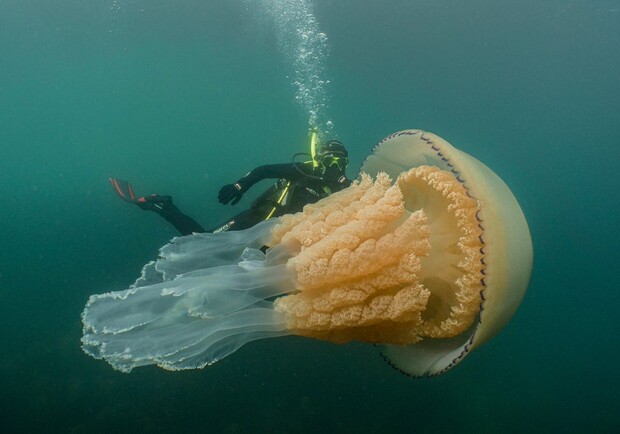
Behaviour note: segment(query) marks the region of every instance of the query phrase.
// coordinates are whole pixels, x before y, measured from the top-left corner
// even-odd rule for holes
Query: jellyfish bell
[[[382,171],[394,176],[408,168],[429,165],[453,174],[455,178],[480,205],[476,215],[482,232],[480,236],[483,270],[479,313],[467,331],[449,339],[425,339],[415,345],[400,346],[388,345],[384,348],[384,357],[395,367],[411,375],[418,376],[440,374],[459,362],[472,350],[490,339],[504,327],[516,311],[525,293],[531,273],[533,254],[531,237],[525,217],[515,197],[505,183],[485,165],[473,157],[457,149],[441,138],[433,134],[419,130],[406,130],[392,134],[378,143],[364,162],[360,171],[373,175]],[[408,206],[415,208],[415,204],[412,200]],[[411,190],[410,195],[415,198],[416,192]]]
[[[525,292],[531,267],[532,249],[528,228],[517,202],[505,184],[484,165],[434,135],[415,130],[398,132],[381,141],[363,164],[358,181],[352,186],[304,208],[303,212],[270,220],[244,231],[213,234],[198,234],[177,238],[160,250],[160,258],[144,267],[141,278],[127,290],[91,296],[82,315],[84,325],[83,348],[91,356],[104,359],[117,369],[125,371],[152,363],[171,370],[200,368],[224,358],[251,340],[292,334],[341,343],[354,340],[385,345],[384,356],[394,367],[412,376],[435,375],[455,365],[472,349],[493,336],[511,317]]]

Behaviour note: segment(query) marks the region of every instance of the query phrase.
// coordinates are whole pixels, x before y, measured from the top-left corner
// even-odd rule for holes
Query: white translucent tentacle
[[[175,239],[160,250],[161,258],[146,265],[141,278],[127,290],[91,296],[82,315],[84,327],[83,350],[94,357],[104,359],[117,369],[127,372],[135,367],[153,364],[172,370],[200,368],[219,360],[252,340],[289,334],[286,328],[286,318],[273,310],[271,299],[294,290],[293,279],[286,265],[287,256],[280,247],[266,254],[259,250],[276,221],[268,221],[248,230],[221,234],[195,234]]]

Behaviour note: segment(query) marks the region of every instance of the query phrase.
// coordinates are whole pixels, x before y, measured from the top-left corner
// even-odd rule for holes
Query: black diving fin
[[[136,204],[140,203],[140,199],[136,198],[135,194],[131,185],[128,181],[111,177],[108,179],[117,195],[123,200],[127,202]],[[144,198],[140,198],[143,199],[144,202]]]

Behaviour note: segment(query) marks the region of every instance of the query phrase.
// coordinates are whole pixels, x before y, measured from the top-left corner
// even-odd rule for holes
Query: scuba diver
[[[263,179],[276,179],[278,181],[257,198],[248,209],[232,217],[222,224],[206,230],[192,218],[183,213],[173,204],[171,196],[154,194],[137,198],[129,182],[119,179],[109,178],[115,191],[123,200],[135,204],[144,210],[156,212],[175,227],[183,236],[198,232],[209,232],[213,233],[246,229],[270,218],[301,211],[303,206],[317,201],[349,186],[352,182],[346,177],[345,170],[348,164],[348,152],[340,141],[330,140],[321,145],[316,152],[316,133],[313,131],[311,141],[311,161],[295,162],[296,157],[305,153],[294,154],[292,163],[275,164],[260,166],[251,171],[234,183],[225,185],[219,190],[218,199],[220,203],[235,205],[252,186]]]

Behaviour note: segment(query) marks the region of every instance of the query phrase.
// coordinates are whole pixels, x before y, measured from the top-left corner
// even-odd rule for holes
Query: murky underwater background
[[[0,431],[5,432],[472,432],[619,432],[618,316],[619,204],[617,169],[620,155],[620,1],[616,0],[385,0],[0,0],[0,241]],[[140,193],[172,194],[179,207],[209,227],[251,203],[251,194],[233,209],[216,203],[217,190],[258,165],[289,161],[294,153],[306,151],[309,121],[349,146],[351,178],[375,142],[399,129],[419,128],[434,132],[492,167],[512,188],[528,218],[536,251],[532,283],[521,307],[505,330],[451,371],[437,378],[414,380],[391,369],[372,345],[337,345],[291,337],[254,342],[205,370],[173,373],[149,366],[123,375],[80,351],[80,314],[90,294],[125,288],[175,231],[164,221],[118,200],[106,180],[110,175],[129,179]]]

